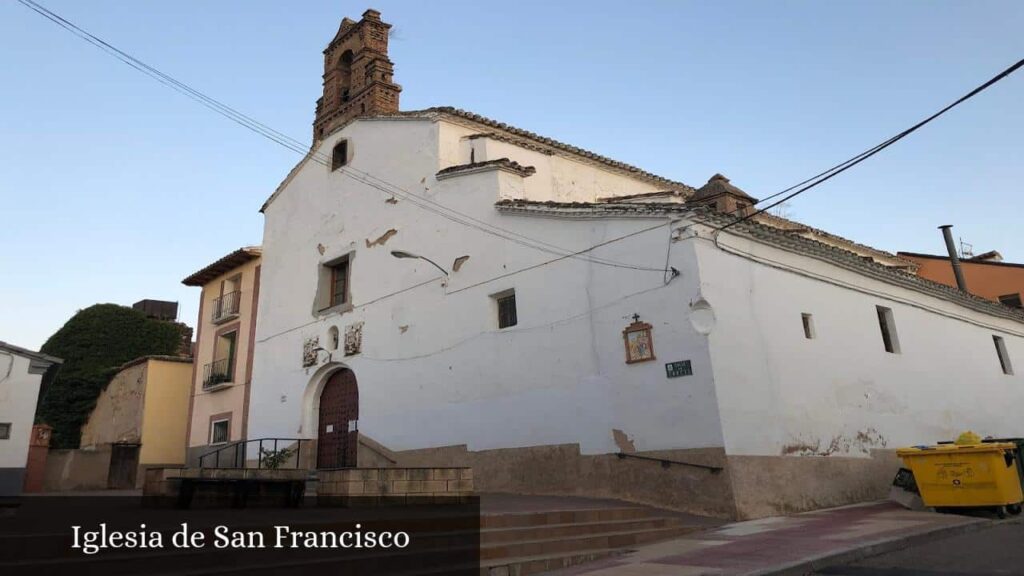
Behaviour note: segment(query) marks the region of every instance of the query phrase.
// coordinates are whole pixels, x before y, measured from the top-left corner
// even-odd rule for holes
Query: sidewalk
[[[549,576],[669,576],[803,574],[827,564],[850,561],[932,538],[974,530],[990,524],[991,520],[930,512],[909,511],[893,503],[886,501],[824,510],[783,517],[774,517],[730,524],[681,538],[641,547],[625,554],[550,573]]]

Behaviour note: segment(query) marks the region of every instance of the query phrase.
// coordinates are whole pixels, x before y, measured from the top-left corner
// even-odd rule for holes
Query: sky
[[[1024,3],[1016,1],[927,2],[707,1],[558,1],[411,0],[207,1],[38,0],[45,6],[121,49],[286,134],[307,142],[322,81],[322,52],[345,15],[356,19],[370,6],[395,26],[390,49],[404,110],[453,105],[581,147],[699,187],[718,171],[755,197],[768,196],[869,148],[921,120],[1024,57]],[[0,6],[0,340],[36,349],[78,310],[103,301],[128,305],[145,298],[178,301],[180,319],[194,327],[200,290],[181,285],[181,279],[240,246],[260,244],[263,223],[259,208],[298,159],[297,155],[223,118],[101,52],[12,0]],[[1008,261],[1024,262],[1024,217],[1020,208],[1024,163],[1024,71],[1020,71],[870,160],[790,202],[787,213],[800,221],[884,250],[944,253],[940,224],[949,224],[978,253],[997,248]]]

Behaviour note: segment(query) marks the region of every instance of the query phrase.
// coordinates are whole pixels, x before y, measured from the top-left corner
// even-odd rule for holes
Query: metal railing
[[[241,292],[236,290],[236,291],[226,293],[219,297],[214,299],[211,315],[212,322],[217,322],[239,314],[239,308]]]
[[[663,468],[668,468],[673,465],[677,465],[698,468],[707,470],[713,473],[717,473],[723,470],[722,467],[678,461],[635,454],[620,452],[617,455],[619,459],[632,458],[636,459],[652,461],[660,463]]]
[[[245,468],[268,469],[301,469],[303,451],[309,454],[311,439],[285,438],[263,438],[235,442],[199,456],[199,468]],[[248,451],[250,444],[258,447],[254,461],[249,459]]]
[[[206,389],[227,382],[231,382],[233,376],[230,358],[224,358],[205,365],[204,367],[203,388]]]

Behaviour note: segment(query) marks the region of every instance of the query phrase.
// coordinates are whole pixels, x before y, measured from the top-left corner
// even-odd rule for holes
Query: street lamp
[[[448,272],[445,270],[435,262],[423,256],[400,250],[394,250],[390,252],[393,257],[403,259],[403,258],[420,259],[425,261],[431,264],[447,276],[448,276]]]

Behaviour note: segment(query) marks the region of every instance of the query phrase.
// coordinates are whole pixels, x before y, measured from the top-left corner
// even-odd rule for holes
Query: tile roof
[[[730,183],[729,179],[720,173],[716,173],[708,181],[705,185],[699,188],[690,200],[705,200],[723,195],[728,194],[748,199],[755,203],[758,201],[741,189]]]
[[[648,172],[635,166],[606,157],[585,149],[574,146],[513,126],[500,122],[478,114],[452,107],[433,107],[422,110],[399,112],[399,116],[413,117],[434,115],[465,120],[478,125],[498,130],[507,134],[531,141],[544,147],[578,156],[641,179],[668,185],[669,187],[691,192],[695,190],[689,185]]]
[[[954,303],[979,312],[1024,323],[1024,310],[1015,309],[912,274],[902,270],[864,259],[857,253],[785,230],[750,220],[745,220],[729,228],[728,233],[740,235],[788,251],[826,261],[856,273]],[[656,217],[671,214],[683,215],[710,226],[718,227],[733,222],[733,217],[710,210],[671,203],[652,204],[632,203],[581,203],[541,202],[522,200],[502,200],[494,204],[499,211],[585,217],[604,216]]]
[[[261,256],[261,247],[258,246],[242,247],[232,252],[185,278],[182,283],[187,286],[202,286],[219,276],[242,265],[251,260]]]
[[[439,179],[448,176],[453,176],[460,173],[469,172],[475,172],[487,169],[502,169],[513,172],[525,177],[535,174],[536,170],[533,166],[524,166],[507,158],[500,158],[494,160],[451,166],[438,171],[436,175]]]

